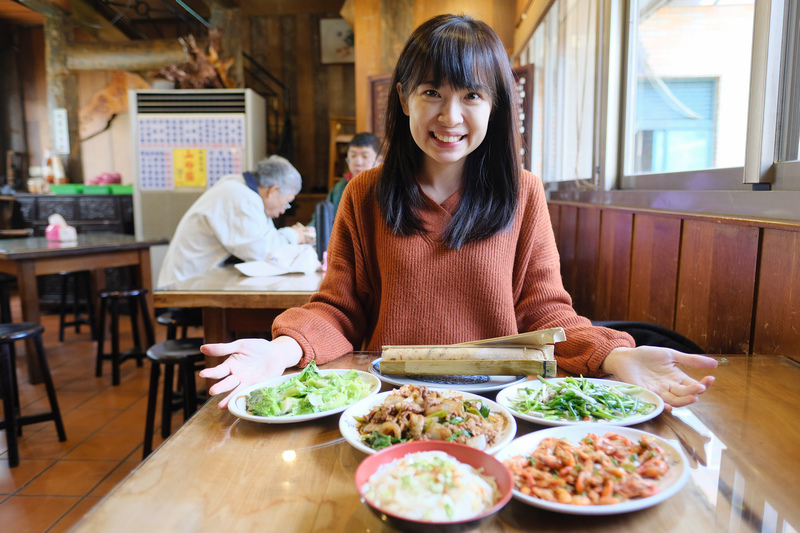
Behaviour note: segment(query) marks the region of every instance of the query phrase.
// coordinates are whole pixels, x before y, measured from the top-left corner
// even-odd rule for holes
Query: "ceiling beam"
[[[188,61],[188,56],[178,39],[165,39],[163,40],[131,41],[115,43],[103,42],[90,43],[86,42],[72,43],[68,46],[67,57],[67,69],[72,70],[116,70],[141,71],[161,68],[168,64],[180,64]],[[205,47],[204,43],[198,43],[201,50]]]

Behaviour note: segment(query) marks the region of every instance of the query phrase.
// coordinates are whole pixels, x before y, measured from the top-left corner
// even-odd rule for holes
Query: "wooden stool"
[[[143,460],[151,453],[154,430],[156,409],[160,374],[160,365],[164,365],[164,382],[161,407],[162,411],[161,432],[162,437],[166,439],[171,433],[171,416],[175,407],[173,400],[175,393],[173,387],[175,366],[177,366],[182,380],[182,395],[180,405],[183,409],[185,422],[196,410],[199,402],[196,390],[195,375],[196,364],[204,360],[204,356],[200,350],[204,340],[200,338],[189,338],[177,340],[169,340],[156,344],[147,350],[147,356],[151,361],[151,369],[146,418],[146,422],[143,452]]]
[[[97,335],[95,329],[94,304],[93,299],[91,279],[91,273],[87,270],[75,272],[61,272],[61,296],[59,330],[59,341],[64,342],[64,329],[70,326],[75,326],[76,333],[80,333],[80,325],[89,325],[92,340],[97,340]],[[74,298],[73,307],[74,320],[69,321],[66,320],[68,290],[70,281],[72,282]],[[87,317],[81,316],[81,292],[85,298],[87,311]]]
[[[202,326],[202,316],[199,309],[193,308],[181,309],[183,308],[176,308],[159,314],[156,319],[158,323],[167,327],[167,340],[173,340],[177,338],[177,329],[181,328],[181,338],[186,339],[188,335],[188,327],[198,327]]]
[[[48,367],[41,336],[44,329],[42,325],[31,322],[0,324],[0,374],[0,386],[2,393],[4,408],[4,420],[0,422],[0,429],[5,429],[8,451],[9,467],[18,467],[19,461],[17,438],[18,432],[22,426],[51,420],[55,422],[58,437],[61,442],[67,440],[57,401],[55,388]],[[24,416],[18,415],[19,407],[19,398],[16,375],[16,367],[10,348],[15,341],[32,338],[36,351],[50,405],[50,412]]]
[[[120,384],[120,364],[127,359],[135,358],[138,366],[142,366],[146,346],[151,346],[155,343],[153,329],[146,300],[147,288],[141,288],[121,290],[100,290],[100,309],[97,348],[96,376],[102,376],[102,360],[112,360],[112,384],[116,386]],[[130,316],[134,347],[121,354],[119,344],[119,321],[120,305],[124,299],[127,303]],[[106,312],[111,316],[110,330],[112,351],[108,354],[104,352],[105,328]],[[137,315],[140,308],[145,329],[146,345],[141,342]]]

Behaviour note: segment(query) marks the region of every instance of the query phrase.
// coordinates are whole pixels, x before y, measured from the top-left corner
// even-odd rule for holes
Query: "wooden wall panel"
[[[596,320],[626,320],[629,288],[631,261],[631,249],[633,218],[633,214],[629,212],[610,210],[603,210],[601,217],[597,293],[596,312]]]
[[[293,151],[292,162],[303,176],[303,192],[327,192],[328,172],[329,118],[333,116],[355,116],[355,66],[351,64],[322,65],[319,58],[319,21],[323,18],[339,16],[334,12],[312,12],[308,10],[296,10],[291,14],[252,16],[249,23],[251,55],[289,88]],[[270,127],[281,129],[283,125],[277,124]]]
[[[559,228],[560,206],[553,204],[548,203],[548,209],[551,223],[556,240],[558,245]]]
[[[559,231],[556,237],[561,261],[561,270],[564,287],[571,296],[574,294],[574,284],[575,260],[577,229],[578,208],[574,206],[566,206],[561,206],[559,221]]]
[[[596,304],[600,231],[601,210],[594,208],[581,208],[578,213],[577,233],[575,259],[575,272],[573,302],[574,309],[581,315],[593,319],[596,314]]]
[[[750,337],[760,228],[756,227],[699,220],[685,220],[682,238],[675,330],[689,338],[710,353],[750,353]]]
[[[644,213],[637,213],[634,220],[631,265],[631,276],[628,315],[629,320],[653,323],[670,329],[674,327],[681,231],[681,219],[677,217],[667,217]]]
[[[756,354],[777,354],[786,355],[798,359],[800,355],[800,232],[766,228],[763,235],[756,306],[752,352]]]

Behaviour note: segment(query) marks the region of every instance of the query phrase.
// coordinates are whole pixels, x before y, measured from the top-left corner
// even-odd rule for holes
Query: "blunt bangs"
[[[488,94],[495,101],[498,87],[495,73],[498,67],[491,41],[480,24],[455,19],[431,34],[430,39],[419,43],[408,57],[410,67],[405,80],[400,80],[407,95],[423,83],[432,83],[436,88],[447,84],[456,89],[480,90]]]

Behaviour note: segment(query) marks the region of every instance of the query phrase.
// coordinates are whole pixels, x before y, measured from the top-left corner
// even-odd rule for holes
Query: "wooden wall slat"
[[[626,320],[631,264],[631,249],[633,218],[633,213],[604,210],[601,215],[596,314],[596,320]]]
[[[576,245],[578,208],[571,206],[562,206],[560,210],[559,229],[557,240],[561,262],[561,270],[564,287],[572,297],[574,293],[575,259]]]
[[[681,219],[660,216],[647,213],[637,213],[634,220],[631,265],[631,276],[628,315],[629,320],[653,323],[670,329],[674,328],[675,311],[681,231]]]
[[[750,336],[758,250],[759,228],[693,220],[685,220],[682,238],[675,330],[689,338],[710,353],[750,353]]]
[[[800,232],[765,229],[763,236],[752,350],[756,354],[777,354],[786,355],[797,359],[800,354]]]
[[[559,231],[559,224],[560,210],[560,206],[554,204],[548,203],[548,209],[551,223],[553,230],[554,236],[558,245]]]
[[[596,314],[596,306],[598,270],[598,261],[600,234],[600,225],[601,211],[597,209],[581,209],[578,214],[577,234],[575,258],[575,269],[573,305],[578,314],[593,319]]]

